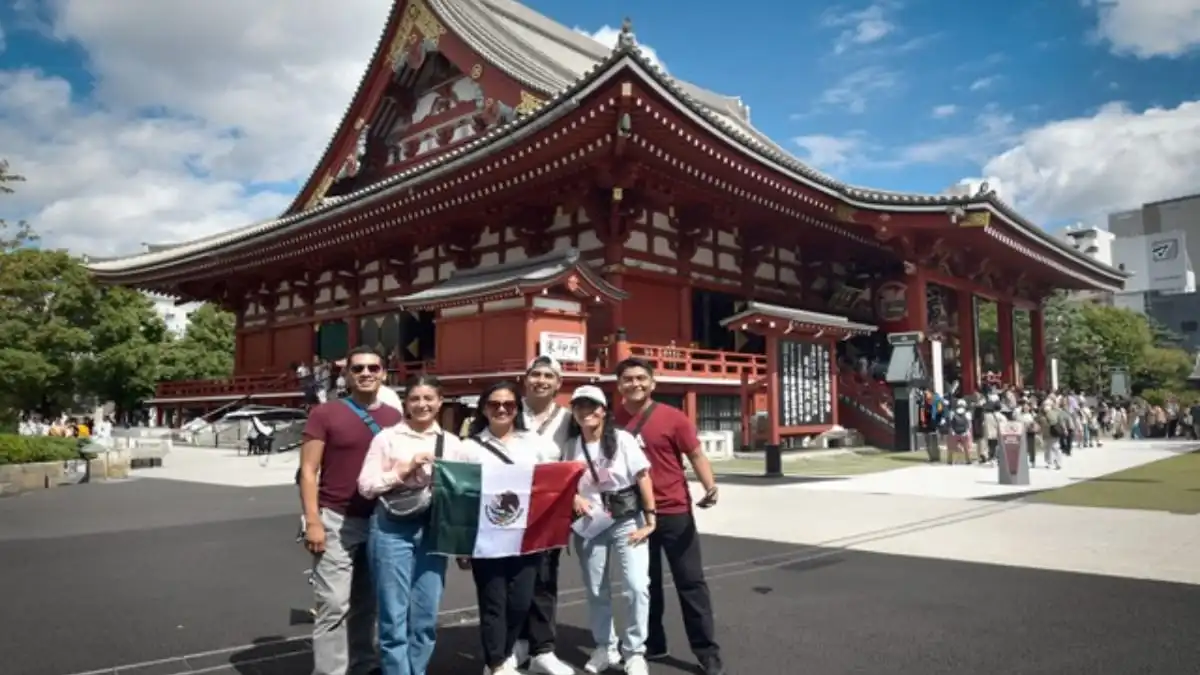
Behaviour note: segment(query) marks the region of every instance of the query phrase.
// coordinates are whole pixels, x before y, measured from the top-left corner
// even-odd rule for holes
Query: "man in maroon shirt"
[[[650,538],[650,615],[646,649],[647,660],[663,660],[668,654],[663,620],[664,606],[662,556],[666,555],[680,602],[686,632],[691,648],[705,675],[724,675],[725,671],[716,641],[710,594],[704,575],[699,537],[693,515],[689,488],[682,459],[686,455],[707,494],[695,505],[704,509],[716,505],[718,493],[710,464],[699,442],[696,427],[681,410],[653,401],[651,395],[655,386],[653,367],[639,359],[626,359],[617,365],[615,372],[623,404],[615,413],[617,424],[634,434],[649,460],[657,510],[657,528]]]
[[[357,490],[357,479],[375,431],[367,422],[368,416],[379,429],[396,425],[403,419],[400,411],[380,403],[376,397],[385,376],[382,358],[368,347],[352,349],[347,358],[349,398],[326,402],[312,409],[304,429],[301,453],[300,492],[306,523],[304,543],[314,556],[313,581],[317,603],[313,634],[314,675],[365,675],[379,669],[375,639],[375,602],[366,559],[369,519],[375,503],[362,497]]]

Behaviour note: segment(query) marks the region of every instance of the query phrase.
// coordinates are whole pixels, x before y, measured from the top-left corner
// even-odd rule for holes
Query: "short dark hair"
[[[362,345],[364,346],[359,346],[352,349],[347,353],[346,360],[348,365],[354,356],[363,355],[370,355],[374,356],[382,361],[383,358],[376,349],[370,346]]]
[[[408,377],[402,386],[405,393],[405,398],[415,388],[422,386],[432,388],[439,396],[443,396],[443,388],[439,379],[433,375],[423,373],[414,375]]]
[[[638,368],[644,369],[652,379],[655,374],[654,368],[650,363],[643,359],[635,357],[630,357],[619,362],[614,369],[614,373],[617,378],[621,378],[628,369]]]

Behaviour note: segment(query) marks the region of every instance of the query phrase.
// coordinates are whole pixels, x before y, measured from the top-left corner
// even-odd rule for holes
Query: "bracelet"
[[[642,511],[644,515],[656,515],[658,511],[654,508],[650,508],[648,509],[643,509]]]

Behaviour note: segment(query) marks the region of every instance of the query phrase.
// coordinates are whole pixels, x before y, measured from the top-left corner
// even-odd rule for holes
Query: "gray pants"
[[[349,518],[328,509],[321,509],[321,519],[326,531],[325,552],[315,559],[313,571],[313,582],[316,600],[316,613],[313,632],[314,675],[365,675],[379,666],[376,638],[376,615],[375,596],[368,567],[367,548],[369,519]]]

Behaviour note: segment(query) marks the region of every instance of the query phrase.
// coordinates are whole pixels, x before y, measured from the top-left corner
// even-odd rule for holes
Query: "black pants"
[[[480,626],[480,634],[485,665],[495,670],[510,656],[527,617],[532,600],[537,568],[542,558],[540,554],[493,559],[472,559],[472,572],[476,587]]]
[[[664,597],[662,559],[664,553],[673,578],[680,604],[686,633],[693,653],[699,658],[718,655],[719,648],[716,642],[710,594],[704,575],[699,536],[692,513],[679,514],[658,514],[656,531],[650,536],[650,593],[649,628],[646,646],[648,654],[662,654],[667,652],[667,641],[663,624],[664,612]]]
[[[1059,435],[1058,440],[1060,449],[1063,454],[1067,456],[1071,455],[1074,437],[1073,433],[1070,429]]]
[[[1027,453],[1031,467],[1036,464],[1036,433],[1032,432],[1026,432],[1026,439]]]
[[[529,655],[534,656],[554,652],[556,637],[556,613],[558,589],[558,580],[561,549],[554,549],[539,556],[541,559],[537,568],[532,601],[520,638],[529,642]]]
[[[996,461],[999,444],[999,439],[987,439],[987,457],[989,462]]]

